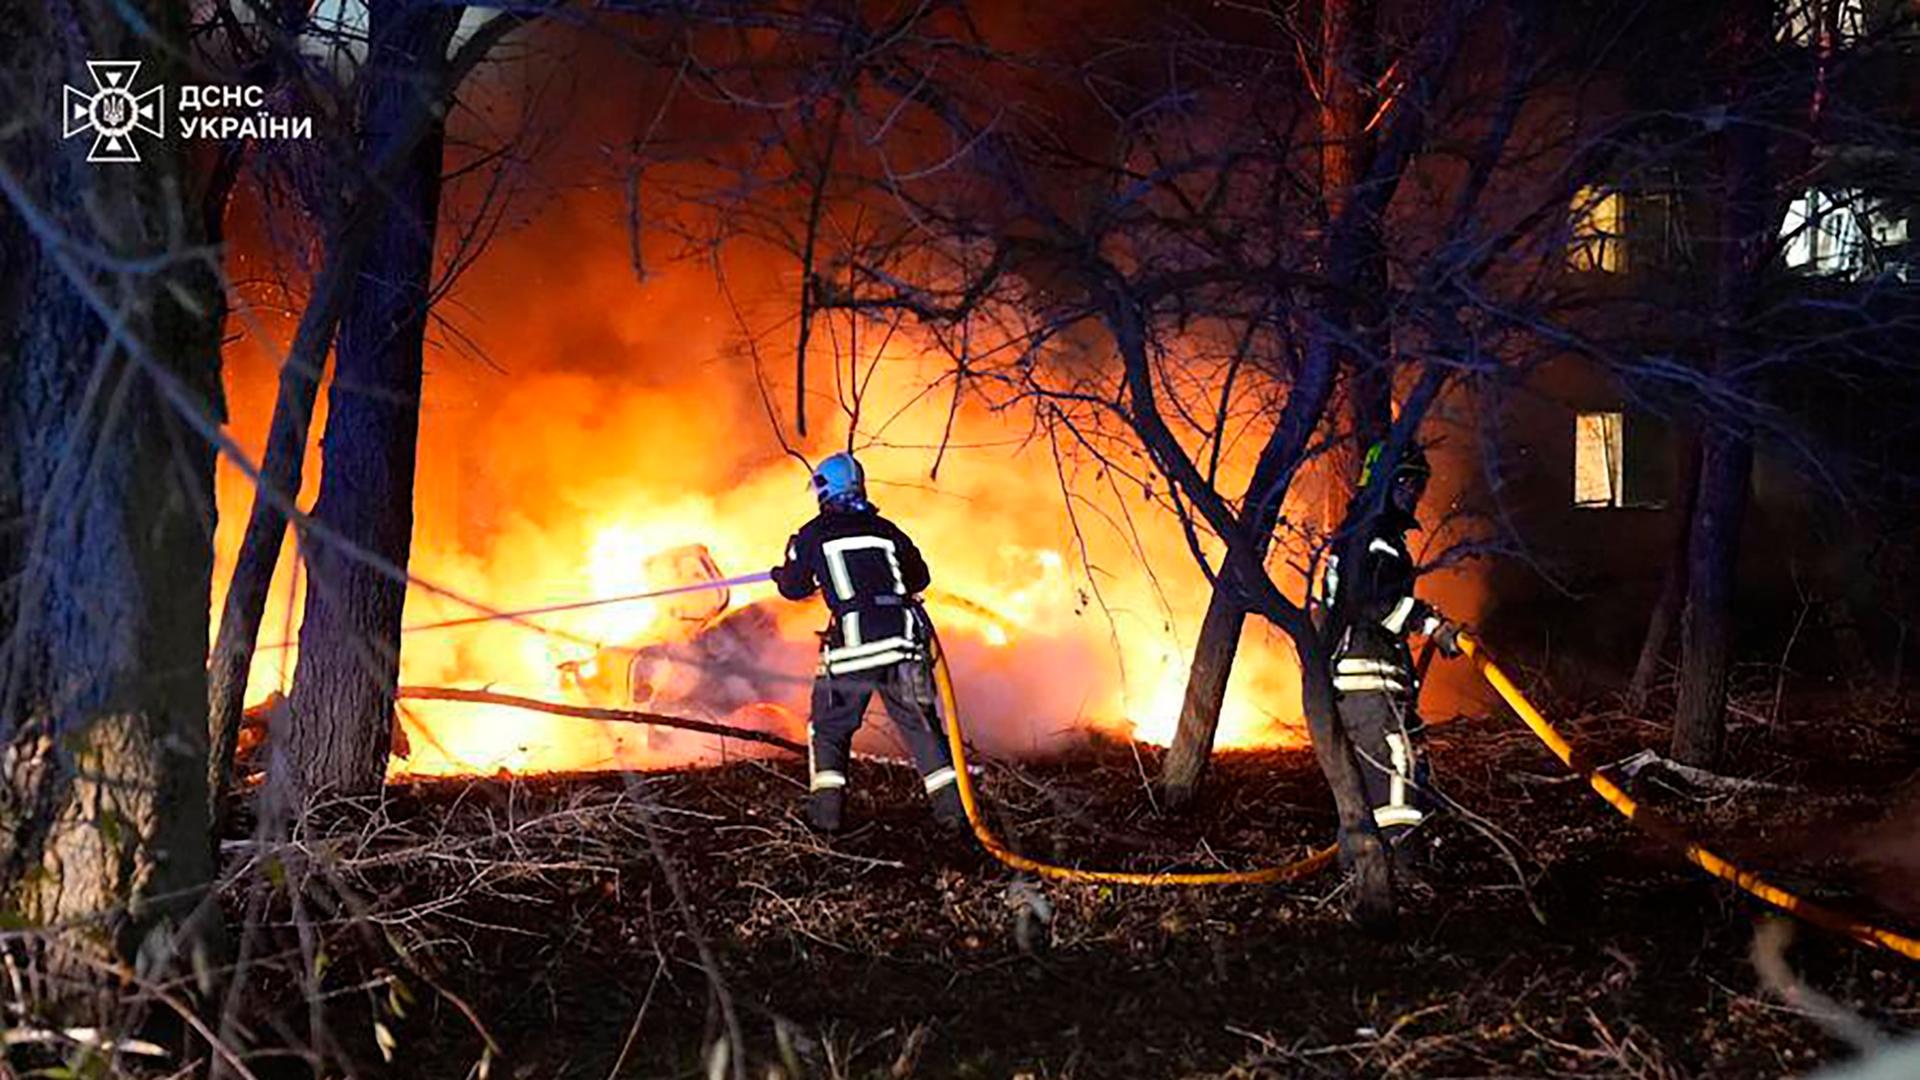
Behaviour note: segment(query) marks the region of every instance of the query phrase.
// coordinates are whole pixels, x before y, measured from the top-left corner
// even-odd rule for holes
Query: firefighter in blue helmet
[[[797,601],[821,590],[831,613],[812,694],[809,728],[810,825],[826,833],[842,827],[852,739],[874,694],[878,693],[918,767],[936,819],[953,827],[965,822],[952,761],[937,715],[928,644],[929,625],[917,596],[930,585],[929,568],[911,539],[867,500],[862,467],[850,453],[837,453],[820,462],[810,481],[820,509],[789,541],[785,562],[771,572],[781,595]]]
[[[1347,544],[1351,569],[1337,558],[1329,558],[1323,593],[1326,603],[1344,616],[1344,627],[1333,644],[1332,679],[1338,713],[1355,747],[1376,826],[1389,843],[1396,843],[1421,824],[1435,809],[1426,757],[1423,725],[1415,709],[1419,687],[1408,638],[1413,632],[1428,636],[1445,656],[1459,656],[1458,629],[1432,606],[1414,595],[1415,569],[1406,541],[1406,532],[1421,527],[1415,515],[1432,471],[1424,453],[1416,446],[1404,453],[1388,479],[1387,505]],[[1361,498],[1378,478],[1384,446],[1376,443],[1367,452],[1360,479]]]

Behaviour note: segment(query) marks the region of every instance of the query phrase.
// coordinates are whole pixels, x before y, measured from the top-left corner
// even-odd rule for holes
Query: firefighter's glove
[[[783,596],[792,597],[805,594],[801,590],[804,586],[799,579],[798,567],[791,563],[784,563],[772,568],[769,573],[769,577]]]
[[[1463,655],[1464,650],[1460,642],[1460,636],[1464,631],[1456,624],[1442,619],[1438,626],[1429,637],[1444,657],[1457,658]]]

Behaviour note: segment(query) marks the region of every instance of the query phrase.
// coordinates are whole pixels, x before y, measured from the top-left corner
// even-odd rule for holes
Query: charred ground
[[[669,774],[414,783],[393,788],[380,808],[344,807],[282,857],[304,883],[301,918],[269,918],[254,940],[258,954],[311,970],[293,924],[304,919],[325,954],[326,1035],[378,1073],[465,1077],[493,1040],[492,1076],[695,1076],[726,1020],[710,973],[716,970],[758,1076],[1229,1077],[1380,1075],[1788,1075],[1847,1053],[1843,1045],[1766,993],[1749,960],[1759,908],[1706,878],[1611,814],[1508,719],[1463,717],[1435,729],[1435,764],[1452,797],[1510,834],[1524,854],[1518,871],[1474,828],[1454,823],[1396,938],[1368,937],[1342,920],[1337,871],[1286,888],[1138,889],[1036,884],[993,863],[968,838],[943,836],[924,816],[909,768],[861,763],[852,833],[825,844],[798,822],[803,770],[791,759],[761,759]],[[1638,793],[1735,857],[1840,906],[1912,924],[1911,825],[1902,817],[1920,747],[1877,720],[1899,710],[1808,701],[1737,729],[1734,771],[1778,786],[1726,796],[1687,792],[1642,773]],[[982,778],[998,823],[1022,850],[1068,862],[1139,869],[1259,865],[1293,858],[1331,834],[1331,803],[1305,751],[1223,755],[1202,806],[1184,820],[1157,814],[1146,789],[1158,752],[1109,742],[1047,763],[991,764]],[[1808,982],[1885,1027],[1907,1027],[1920,1011],[1920,973],[1901,959],[1802,929],[1788,957]],[[1658,739],[1658,728],[1597,706],[1577,710],[1580,741],[1609,761]],[[256,1003],[309,1038],[315,1025],[290,974],[281,1001]],[[393,1066],[382,1065],[374,1021],[393,1035]],[[236,833],[227,848],[241,863],[261,854]],[[234,894],[231,915],[244,922],[248,896]],[[288,917],[284,891],[263,902]]]

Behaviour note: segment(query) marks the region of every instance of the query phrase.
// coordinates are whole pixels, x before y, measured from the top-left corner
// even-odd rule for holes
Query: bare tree
[[[0,216],[5,286],[0,299],[0,653],[0,905],[54,931],[68,976],[107,970],[139,953],[163,965],[178,961],[213,924],[194,919],[213,871],[204,796],[205,692],[203,657],[212,560],[213,449],[204,432],[220,409],[218,335],[223,299],[205,211],[208,178],[189,169],[183,149],[165,139],[143,140],[139,165],[89,163],[89,139],[62,140],[62,83],[88,84],[88,56],[148,55],[140,77],[161,83],[177,77],[186,34],[179,7],[163,3],[110,7],[76,3],[15,10],[3,44],[9,115],[17,119],[0,146],[0,182],[9,210]]]
[[[254,175],[262,187],[278,183],[293,190],[290,202],[303,210],[305,220],[318,235],[318,262],[307,301],[283,365],[258,482],[265,491],[255,498],[228,587],[209,663],[209,799],[216,832],[224,813],[249,672],[270,584],[288,522],[282,506],[299,495],[313,409],[340,313],[350,291],[375,197],[352,198],[339,187],[361,177],[338,166],[353,159],[350,134],[322,125],[318,147],[295,147],[278,170],[256,169]],[[332,66],[315,62],[303,45],[316,31],[309,12],[295,7],[274,10],[280,21],[263,20],[253,29],[222,3],[230,51],[253,58],[253,66],[285,95],[306,100],[309,112],[323,119],[353,115],[349,86],[331,78]],[[336,60],[346,49],[334,48],[325,57]],[[313,99],[316,93],[327,93],[325,105]]]
[[[229,610],[234,630],[216,646],[218,750],[210,768],[224,774],[237,728],[237,713],[265,594],[284,530],[285,508],[300,485],[300,465],[321,367],[337,320],[338,339],[320,493],[312,515],[316,539],[304,549],[310,579],[292,695],[292,722],[274,741],[270,777],[288,806],[324,788],[350,793],[376,789],[384,780],[398,670],[399,626],[411,540],[414,465],[425,336],[433,296],[446,114],[459,81],[522,18],[496,15],[455,48],[455,36],[464,8],[395,1],[370,4],[365,62],[354,83],[358,144],[351,186],[326,192],[348,202],[328,231],[325,260],[284,371],[261,482],[274,487],[256,500]]]
[[[1500,331],[1476,312],[1475,287],[1543,218],[1535,212],[1490,213],[1483,203],[1535,69],[1519,14],[1487,20],[1510,46],[1476,119],[1463,182],[1407,237],[1406,286],[1382,294],[1381,235],[1402,175],[1414,167],[1478,7],[1469,3],[1422,8],[1391,87],[1341,115],[1367,139],[1344,158],[1327,150],[1328,111],[1314,96],[1322,69],[1299,66],[1293,26],[1236,12],[1216,24],[1172,14],[1133,23],[1080,56],[1021,57],[960,22],[930,16],[906,27],[842,25],[834,107],[803,114],[808,147],[839,146],[838,156],[755,172],[753,191],[814,192],[830,167],[842,226],[824,248],[815,232],[767,234],[811,265],[809,308],[888,318],[904,312],[954,356],[953,392],[1028,407],[1057,451],[1154,498],[1179,524],[1214,590],[1199,699],[1176,750],[1182,784],[1190,787],[1204,764],[1241,619],[1253,612],[1289,635],[1302,664],[1302,710],[1340,813],[1343,843],[1361,877],[1356,910],[1370,920],[1391,911],[1390,872],[1371,825],[1349,741],[1335,716],[1328,662],[1344,613],[1317,613],[1299,587],[1331,548],[1384,505],[1379,491],[1338,531],[1285,512],[1307,465],[1353,437],[1336,406],[1342,391],[1401,454],[1455,373],[1481,374],[1498,364],[1479,344]],[[1384,426],[1386,389],[1402,385],[1397,422]],[[1392,309],[1405,324],[1388,349],[1384,314]],[[1327,198],[1320,177],[1343,177]]]
[[[439,111],[427,105],[408,112],[390,137],[360,154],[354,142],[359,108],[353,96],[364,88],[352,76],[355,44],[329,28],[314,25],[308,11],[294,9],[280,12],[288,21],[268,28],[257,48],[288,93],[323,96],[311,111],[346,121],[346,130],[326,129],[319,144],[289,155],[270,173],[263,168],[259,183],[288,187],[319,252],[301,317],[282,365],[256,492],[230,582],[209,664],[209,700],[212,753],[209,762],[209,785],[215,821],[223,814],[250,670],[271,582],[289,524],[286,509],[300,494],[312,415],[342,314],[348,307],[373,233],[395,194],[394,182],[415,159],[415,152],[440,122]],[[456,64],[471,67],[518,19],[498,16],[482,26]]]
[[[1668,642],[1684,611],[1687,591],[1687,555],[1694,511],[1694,499],[1699,487],[1700,451],[1697,439],[1683,436],[1681,449],[1676,453],[1675,480],[1678,496],[1675,536],[1662,583],[1626,693],[1630,707],[1636,710],[1643,708],[1658,676],[1667,651]]]
[[[1404,85],[1386,82],[1379,5],[1371,0],[1326,0],[1318,9],[1320,60],[1314,86],[1321,159],[1317,185],[1323,220],[1321,261],[1330,280],[1311,317],[1345,383],[1355,439],[1362,448],[1383,437],[1390,423],[1393,365],[1387,361],[1391,348],[1385,316],[1387,262],[1383,235],[1387,214],[1409,158],[1418,151],[1424,132],[1407,133],[1406,113],[1383,125]],[[1193,801],[1209,761],[1246,614],[1237,605],[1238,589],[1215,589],[1194,648],[1176,737],[1162,770],[1161,781],[1167,803],[1178,810]],[[1249,514],[1243,526],[1255,537],[1271,536],[1280,516],[1280,500],[1253,496],[1254,491],[1272,487],[1275,476],[1256,476],[1243,501]],[[1409,54],[1393,65],[1393,78],[1406,79],[1403,66],[1432,60]],[[1398,141],[1383,148],[1379,140],[1387,132]],[[1442,17],[1466,18],[1465,10]]]
[[[438,223],[449,50],[462,9],[396,2],[369,4],[367,61],[357,82],[363,156],[376,159],[398,144],[392,177],[370,193],[381,202],[341,324],[320,489],[312,517],[397,567],[406,567],[411,546],[413,487],[424,347]],[[305,553],[310,581],[293,684],[291,723],[273,739],[269,780],[292,806],[324,788],[352,794],[376,789],[383,784],[398,667],[399,627],[407,584],[339,549],[319,543]]]
[[[1824,433],[1796,400],[1821,381],[1881,385],[1907,368],[1872,309],[1877,274],[1872,268],[1877,199],[1892,177],[1884,166],[1911,137],[1912,116],[1883,107],[1878,58],[1896,54],[1913,18],[1890,9],[1868,20],[1829,0],[1731,0],[1700,11],[1699,25],[1712,45],[1702,79],[1681,89],[1698,97],[1671,103],[1703,117],[1702,131],[1664,132],[1649,151],[1680,178],[1680,198],[1705,224],[1699,271],[1674,298],[1708,313],[1698,320],[1681,315],[1677,347],[1693,358],[1680,399],[1689,434],[1682,457],[1679,536],[1629,693],[1642,700],[1677,615],[1682,649],[1671,753],[1683,763],[1710,768],[1722,754],[1735,625],[1736,574],[1756,452],[1770,448],[1825,488],[1843,487],[1858,451]],[[1662,357],[1626,358],[1619,367],[1630,381],[1671,384],[1677,373]]]
[[[1673,754],[1678,761],[1698,766],[1712,766],[1720,751],[1730,654],[1733,580],[1752,467],[1752,437],[1733,421],[1723,420],[1702,433],[1698,480],[1688,531],[1685,612],[1683,616],[1681,694],[1674,721]],[[1722,99],[1733,121],[1719,141],[1719,161],[1723,191],[1715,266],[1714,309],[1718,325],[1729,326],[1744,319],[1757,299],[1757,289],[1778,233],[1767,137],[1755,116],[1743,115],[1757,95],[1755,60],[1772,40],[1775,6],[1768,0],[1738,0],[1725,6],[1721,43]],[[1709,374],[1740,385],[1740,343],[1729,334],[1716,335],[1709,361]]]

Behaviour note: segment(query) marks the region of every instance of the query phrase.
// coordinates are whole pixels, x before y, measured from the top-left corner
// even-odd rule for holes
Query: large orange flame
[[[705,269],[686,265],[634,282],[614,208],[583,196],[546,213],[534,228],[500,239],[461,282],[445,312],[469,344],[429,348],[412,571],[420,577],[503,610],[640,591],[651,586],[648,555],[703,544],[726,575],[764,569],[780,560],[787,537],[812,511],[803,467],[778,448],[731,310]],[[1177,525],[1164,508],[1088,466],[1061,468],[1026,414],[963,403],[935,480],[930,471],[948,424],[949,392],[925,392],[945,367],[895,336],[863,403],[857,439],[879,505],[923,546],[935,576],[934,616],[944,629],[975,737],[1005,753],[1045,749],[1092,729],[1163,744],[1171,737],[1208,588]],[[407,636],[402,651],[403,683],[474,686],[583,703],[594,698],[599,664],[625,660],[596,646],[631,647],[681,634],[659,603],[632,603],[540,617],[550,636],[502,622]],[[426,774],[661,766],[718,753],[712,740],[651,735],[644,729],[456,703],[403,702],[402,717],[412,747],[395,772]],[[680,705],[763,727],[804,715],[818,605],[774,602],[765,586],[735,591],[734,608],[760,603],[761,669],[716,702],[680,701]],[[1249,622],[1218,740],[1225,747],[1297,742],[1297,672],[1290,648],[1276,632]],[[246,446],[261,446],[287,321],[242,309],[226,366],[235,434]],[[222,468],[216,592],[223,592],[252,492],[236,469]],[[287,553],[264,622],[265,645],[295,628],[301,585]],[[816,456],[847,441],[824,353],[814,373],[829,389],[813,404]],[[773,266],[732,266],[729,285],[773,310],[792,291]],[[251,673],[251,699],[287,684],[296,651],[262,650]],[[471,610],[416,588],[406,610],[409,625],[472,614]]]

